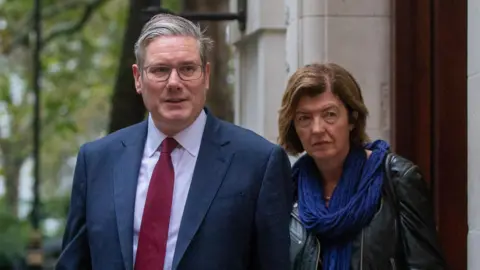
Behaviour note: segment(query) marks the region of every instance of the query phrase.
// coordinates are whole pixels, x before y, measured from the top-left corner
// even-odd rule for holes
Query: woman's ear
[[[353,121],[351,122],[356,122],[356,121],[358,118],[358,112],[357,111],[353,111],[352,114],[352,119]]]
[[[351,131],[353,130],[358,119],[358,112],[356,111],[352,111],[349,116],[349,130]]]

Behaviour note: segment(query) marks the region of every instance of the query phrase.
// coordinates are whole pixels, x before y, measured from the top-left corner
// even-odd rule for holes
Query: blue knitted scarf
[[[384,141],[378,140],[364,147],[372,151],[371,156],[367,159],[365,150],[359,147],[351,148],[344,162],[342,175],[334,191],[328,207],[326,207],[319,172],[312,158],[306,155],[299,159],[294,166],[294,171],[298,178],[298,202],[300,218],[307,230],[311,231],[318,236],[322,244],[323,270],[346,270],[350,268],[352,240],[371,220],[376,212],[380,203],[384,172],[383,162],[390,146]]]

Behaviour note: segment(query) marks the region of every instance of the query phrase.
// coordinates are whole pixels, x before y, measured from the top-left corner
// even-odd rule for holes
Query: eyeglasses
[[[175,68],[170,66],[164,65],[156,65],[148,66],[144,67],[146,73],[147,79],[158,82],[164,82],[168,80],[174,68],[176,70],[178,75],[180,79],[184,81],[188,81],[195,80],[201,78],[203,71],[202,66],[194,64],[184,64],[176,67]]]

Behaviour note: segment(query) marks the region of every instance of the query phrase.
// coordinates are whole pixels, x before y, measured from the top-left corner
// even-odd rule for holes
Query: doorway
[[[467,218],[467,0],[450,1],[430,0],[421,1],[415,0],[396,0],[391,7],[394,17],[392,33],[394,47],[393,52],[394,58],[392,71],[394,93],[392,101],[393,145],[395,151],[419,165],[431,189],[433,197],[437,224],[441,243],[450,269],[467,269],[467,235],[468,231]]]

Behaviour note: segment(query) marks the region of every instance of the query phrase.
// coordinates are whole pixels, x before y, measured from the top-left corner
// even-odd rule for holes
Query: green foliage
[[[162,1],[163,7],[172,11],[176,13],[181,11],[182,5],[180,0],[166,0]]]
[[[0,199],[0,267],[4,267],[10,265],[13,261],[23,257],[25,252],[25,248],[24,248],[27,243],[28,237],[30,230],[30,226],[28,222],[20,220],[9,212],[5,211],[5,208],[3,204]]]
[[[81,30],[71,35],[60,36],[44,46],[41,59],[43,64],[41,96],[42,124],[41,142],[42,146],[42,179],[45,183],[41,189],[45,195],[49,195],[60,180],[59,170],[65,166],[65,162],[68,157],[74,156],[80,144],[103,134],[108,118],[110,96],[116,73],[118,56],[121,48],[123,31],[128,5],[128,0],[118,0],[100,1],[96,0],[56,1],[43,1],[43,34],[47,36],[61,27],[77,23],[83,15],[87,3],[104,2],[105,4],[96,10]],[[4,3],[0,13],[0,18],[6,21],[6,29],[1,32],[0,51],[4,52],[0,57],[4,65],[0,65],[0,104],[5,104],[7,108],[6,113],[11,119],[10,134],[3,142],[14,148],[23,149],[19,158],[25,160],[31,152],[33,106],[31,88],[32,64],[31,58],[33,48],[28,38],[22,42],[14,42],[29,36],[25,29],[31,29],[32,0],[17,0]],[[13,102],[11,92],[12,76],[19,77],[20,84],[15,87],[17,93],[22,92],[20,101]]]
[[[80,144],[98,137],[103,134],[108,122],[108,113],[110,105],[110,97],[118,65],[118,58],[121,48],[124,25],[127,13],[128,2],[124,0],[110,0],[101,8],[96,11],[89,23],[85,25],[82,31],[70,36],[64,36],[49,44],[45,47],[42,56],[45,67],[44,96],[44,107],[50,108],[43,113],[43,134],[54,134],[55,139],[43,140],[42,148],[49,151],[42,151],[44,177],[52,180],[42,186],[43,191],[47,193],[55,188],[61,179],[58,171],[67,165],[62,162],[76,153]]]
[[[129,0],[42,0],[43,28],[44,39],[49,37],[54,33],[78,23],[83,16],[87,4],[100,3],[80,30],[59,35],[44,45],[41,56],[42,65],[41,94],[41,191],[43,204],[42,215],[44,219],[53,218],[61,221],[65,219],[69,198],[69,185],[72,179],[72,163],[80,145],[103,135],[107,126],[112,89],[117,70],[128,8]],[[33,102],[32,76],[33,72],[32,57],[33,53],[32,24],[33,0],[0,0],[0,159],[1,163],[0,174],[10,183],[19,183],[13,172],[18,172],[32,152]],[[15,207],[4,201],[0,213],[0,260],[9,260],[23,254],[28,233],[30,229],[27,219],[18,219],[11,210]],[[5,123],[5,116],[9,121]],[[60,235],[60,231],[53,236]]]
[[[44,222],[43,226],[45,233],[46,237],[56,238],[60,238],[63,236],[64,228],[66,222],[66,218],[68,213],[70,197],[66,194],[62,196],[56,196],[50,197],[42,201],[42,216],[45,221],[47,218],[55,221],[59,223],[59,227],[55,231],[47,230],[45,222]]]
[[[42,30],[45,43],[42,49],[41,110],[41,170],[42,218],[56,219],[64,223],[68,207],[71,178],[73,168],[70,162],[75,157],[80,145],[87,141],[100,137],[106,133],[112,89],[115,80],[129,5],[129,0],[42,0]],[[0,0],[0,162],[1,160],[0,175],[5,176],[5,181],[18,183],[18,179],[15,175],[32,153],[33,90],[32,85],[33,66],[32,57],[34,48],[33,21],[33,0]],[[14,207],[6,203],[0,196],[0,264],[23,255],[30,227],[27,219],[20,219],[10,210]],[[95,8],[83,25],[75,31],[65,31],[81,21],[87,6],[95,3]],[[163,6],[175,12],[179,12],[181,8],[181,1],[165,0]],[[63,227],[52,236],[62,235]],[[53,33],[63,32],[51,39]]]
[[[67,194],[62,196],[58,196],[47,198],[47,199],[43,201],[42,209],[43,213],[43,215],[48,217],[51,218],[61,219],[66,217],[68,213],[68,209],[70,198]]]

